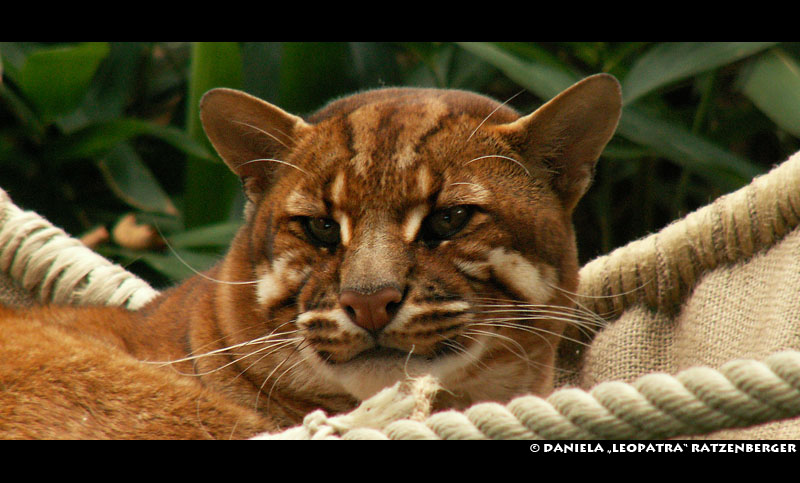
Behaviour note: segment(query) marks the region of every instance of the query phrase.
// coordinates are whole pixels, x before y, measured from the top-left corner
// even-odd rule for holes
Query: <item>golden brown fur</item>
[[[555,352],[567,324],[581,324],[570,297],[577,287],[577,260],[571,213],[590,182],[594,163],[615,129],[620,110],[619,85],[608,75],[583,81],[527,117],[486,98],[465,92],[428,89],[382,89],[334,101],[306,121],[243,93],[225,89],[212,90],[203,100],[201,115],[207,134],[226,163],[242,180],[248,202],[246,221],[223,260],[212,269],[168,291],[137,313],[107,308],[45,308],[20,312],[0,311],[0,386],[0,435],[7,437],[215,437],[240,437],[297,424],[310,410],[346,411],[384,387],[410,375],[433,374],[447,391],[439,405],[460,408],[481,400],[505,400],[523,393],[546,394],[551,388]]]

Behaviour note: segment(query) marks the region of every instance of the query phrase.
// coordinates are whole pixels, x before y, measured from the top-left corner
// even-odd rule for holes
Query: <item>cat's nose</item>
[[[394,314],[393,307],[402,300],[402,293],[394,287],[385,287],[373,293],[365,294],[351,290],[342,291],[340,295],[340,304],[348,314],[355,324],[373,333],[377,332],[388,325]]]

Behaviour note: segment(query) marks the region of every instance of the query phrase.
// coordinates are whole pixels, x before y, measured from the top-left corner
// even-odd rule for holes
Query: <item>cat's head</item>
[[[244,340],[265,335],[283,342],[244,363],[261,378],[282,378],[280,384],[329,393],[341,392],[362,399],[408,375],[434,374],[458,405],[486,399],[504,400],[519,393],[546,393],[550,388],[555,351],[568,320],[577,320],[571,299],[577,285],[578,266],[571,214],[590,183],[595,162],[616,128],[622,106],[619,85],[613,77],[602,74],[585,79],[525,117],[486,97],[462,91],[406,88],[374,90],[337,100],[305,120],[237,90],[215,89],[202,100],[201,115],[208,138],[228,165],[242,180],[248,200],[247,222],[235,240],[220,275],[233,280],[257,280],[256,284],[220,285],[228,312],[227,331]]]

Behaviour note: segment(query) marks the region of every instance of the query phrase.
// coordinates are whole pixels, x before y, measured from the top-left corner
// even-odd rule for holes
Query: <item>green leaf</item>
[[[124,265],[139,261],[145,263],[153,269],[175,282],[183,280],[197,273],[206,270],[214,265],[222,257],[218,255],[213,255],[186,250],[178,250],[162,253],[140,251],[114,246],[102,246],[97,250],[103,255],[109,257],[118,257]]]
[[[686,128],[678,124],[663,119],[636,106],[625,106],[617,131],[619,135],[633,142],[649,147],[656,153],[678,164],[703,176],[714,185],[728,191],[739,188],[755,176],[762,172],[761,168],[747,160],[736,155],[697,135],[693,134]]]
[[[242,46],[242,86],[245,91],[268,102],[278,103],[279,91],[279,80],[281,60],[281,44],[277,42],[245,42]]]
[[[757,166],[701,137],[693,134],[687,129],[677,124],[665,120],[644,110],[628,105],[623,109],[623,115],[617,130],[617,134],[631,141],[651,149],[656,153],[688,169],[694,170],[725,190],[738,188],[761,171]],[[556,95],[580,78],[563,69],[539,63],[528,63],[494,46],[487,44],[463,43],[463,47],[499,68],[510,78],[546,100]]]
[[[109,44],[104,42],[94,42],[70,46],[39,49],[30,54],[18,74],[17,82],[20,89],[44,119],[50,121],[75,109],[81,102],[100,63],[109,54]]]
[[[242,61],[239,43],[230,42],[199,42],[193,44],[189,83],[189,90],[186,126],[189,137],[199,144],[203,144],[211,149],[201,125],[199,115],[199,101],[209,89],[220,87],[241,88],[242,80]],[[232,204],[241,190],[239,181],[222,162],[207,163],[208,158],[189,156],[185,174],[184,221],[187,227],[195,227],[224,220],[229,216]],[[217,157],[213,156],[213,160],[218,161]]]
[[[191,248],[218,247],[227,247],[235,234],[242,224],[241,222],[222,222],[224,223],[213,224],[185,231],[168,237],[168,241],[171,247],[176,249]]]
[[[663,43],[655,46],[637,60],[623,81],[624,104],[629,104],[639,98],[664,86],[709,70],[737,61],[773,46],[777,42],[685,42],[683,43]]]
[[[142,59],[142,55],[147,45],[140,42],[116,42],[111,44],[108,57],[100,66],[80,105],[73,111],[58,119],[57,123],[64,132],[71,132],[96,122],[110,120],[122,117],[129,101],[133,96],[134,89],[138,88],[136,72]]]
[[[795,136],[800,136],[800,66],[796,60],[780,49],[773,49],[753,61],[749,69],[743,71],[738,81],[739,86],[743,92],[761,111],[782,128]]]
[[[23,66],[26,58],[32,49],[32,47],[29,43],[19,42],[0,42],[0,57],[4,63],[5,73],[5,77],[15,83],[17,82],[17,77],[20,70]]]
[[[120,143],[98,162],[98,166],[106,179],[109,186],[118,197],[133,207],[143,211],[154,212],[170,215],[178,215],[177,210],[150,170],[143,162],[133,148],[126,143]]]
[[[24,130],[25,134],[31,138],[34,142],[39,143],[45,136],[46,126],[43,125],[38,116],[23,99],[20,98],[14,91],[3,84],[0,84],[0,98],[3,104],[8,108]]]
[[[222,258],[218,255],[212,255],[183,250],[168,254],[157,254],[149,252],[142,253],[139,257],[143,261],[163,274],[174,280],[182,280],[191,276],[198,272],[206,271]]]
[[[220,87],[241,88],[242,80],[242,64],[240,48],[236,42],[198,42],[193,44],[189,89],[189,96],[187,104],[187,131],[192,138],[199,142],[207,142],[199,119],[199,102],[203,95],[210,89]]]
[[[68,160],[101,156],[121,142],[143,135],[151,136],[161,139],[176,148],[190,155],[208,160],[213,159],[211,153],[202,145],[189,138],[179,129],[169,126],[162,126],[146,121],[130,118],[124,118],[93,124],[66,136],[46,147],[46,157],[55,160]]]
[[[358,87],[353,81],[350,46],[345,42],[285,42],[282,46],[280,72],[280,94],[277,102],[280,107],[294,114],[303,115],[315,110],[332,98],[350,93]]]
[[[555,66],[551,63],[522,61],[517,57],[498,47],[488,43],[460,42],[458,45],[501,70],[512,80],[523,86],[542,99],[550,99],[580,79],[578,75],[572,73],[565,67]]]

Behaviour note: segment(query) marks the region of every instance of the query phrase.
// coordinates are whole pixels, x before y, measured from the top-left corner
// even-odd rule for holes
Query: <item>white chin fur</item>
[[[435,378],[444,387],[449,387],[451,379],[457,379],[459,371],[474,363],[479,357],[484,348],[484,344],[480,340],[466,352],[440,357],[432,360],[416,357],[391,357],[351,362],[325,368],[325,376],[335,380],[347,393],[360,400],[364,400],[374,395],[383,389],[408,378],[429,375]]]

